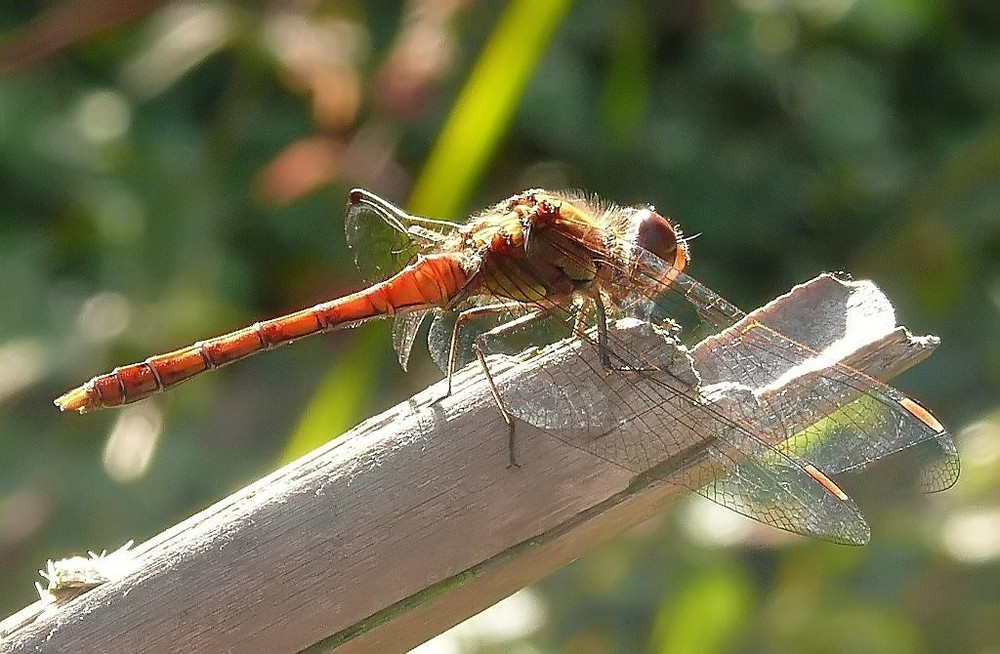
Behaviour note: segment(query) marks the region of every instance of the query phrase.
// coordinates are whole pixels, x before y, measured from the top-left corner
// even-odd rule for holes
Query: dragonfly
[[[213,369],[308,336],[379,318],[394,318],[393,343],[404,370],[420,327],[432,316],[428,339],[432,356],[445,373],[448,396],[456,370],[477,360],[508,431],[510,466],[516,467],[514,433],[519,419],[639,476],[665,461],[679,462],[669,479],[729,508],[779,529],[845,544],[867,543],[871,532],[858,507],[830,476],[858,470],[899,452],[918,453],[917,484],[928,493],[949,488],[959,478],[959,454],[949,433],[929,411],[904,393],[844,364],[831,364],[803,378],[800,396],[789,399],[734,387],[714,398],[705,387],[631,344],[613,327],[615,319],[628,318],[675,333],[673,316],[690,310],[712,334],[739,325],[737,336],[708,347],[735,380],[762,377],[765,358],[795,366],[816,358],[818,353],[774,328],[750,319],[733,304],[687,274],[691,244],[677,226],[649,205],[619,207],[579,193],[532,189],[516,194],[459,223],[413,215],[365,189],[351,190],[345,220],[348,241],[364,274],[375,281],[363,290],[118,368],[94,378],[54,400],[59,409],[83,413],[137,402]],[[494,379],[490,356],[517,345],[522,331],[531,339],[569,337],[597,352],[598,365],[588,363],[576,380],[580,388],[549,387],[543,393]],[[622,431],[653,424],[653,435],[638,446],[630,446]],[[705,436],[694,450],[682,434],[693,429]],[[638,393],[638,403],[613,387],[613,380]]]

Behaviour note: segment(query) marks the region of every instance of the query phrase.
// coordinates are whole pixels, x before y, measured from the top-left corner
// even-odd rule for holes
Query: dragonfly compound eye
[[[636,229],[636,244],[640,247],[668,263],[674,263],[677,258],[677,249],[678,245],[677,232],[668,220],[654,210],[647,208],[637,209],[632,218]]]

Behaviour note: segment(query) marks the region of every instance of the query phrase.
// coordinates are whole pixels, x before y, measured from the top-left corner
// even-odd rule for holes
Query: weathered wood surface
[[[630,487],[635,475],[522,423],[517,428],[518,469],[507,469],[507,433],[480,374],[475,369],[459,374],[453,396],[434,404],[444,387],[434,386],[135,548],[134,571],[118,581],[102,585],[56,610],[32,606],[0,624],[0,652],[190,652],[405,651],[574,560],[589,549],[655,514],[690,491],[663,481]],[[883,379],[929,356],[938,341],[931,337],[916,338],[896,326],[891,306],[870,283],[843,283],[823,275],[754,313],[756,317],[818,350],[838,341],[837,359]],[[696,348],[692,356],[705,376],[712,376],[713,361]],[[530,376],[536,360],[502,373]],[[690,444],[696,445],[703,434],[689,433]]]

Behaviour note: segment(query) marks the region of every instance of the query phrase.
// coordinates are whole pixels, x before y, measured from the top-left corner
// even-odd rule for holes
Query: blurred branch
[[[166,0],[84,0],[76,2],[66,2],[45,11],[30,24],[11,34],[0,45],[0,74],[15,73],[34,66],[64,50],[96,36],[101,33],[131,22],[164,4]]]
[[[439,403],[440,383],[134,549],[134,572],[98,587],[58,609],[37,607],[32,623],[24,611],[0,625],[2,652],[139,651],[147,652],[298,651],[310,647],[326,650],[395,652],[407,650],[577,558],[586,551],[645,520],[690,491],[646,474],[640,483],[624,469],[522,423],[518,427],[519,469],[507,469],[506,432],[479,371],[472,366],[456,376],[456,393]],[[808,345],[819,346],[833,338],[845,341],[842,359],[876,375],[905,367],[927,356],[934,343],[910,338],[884,319],[884,306],[859,311],[858,303],[880,303],[870,284],[841,284],[826,275],[777,300],[758,313],[770,324],[780,323]],[[494,373],[529,379],[549,356],[549,351]],[[544,373],[566,382],[588,363],[581,357],[563,357],[564,366]],[[683,430],[679,447],[696,451],[707,435]],[[638,430],[621,436],[638,444],[651,436]],[[693,359],[709,366],[698,346]]]

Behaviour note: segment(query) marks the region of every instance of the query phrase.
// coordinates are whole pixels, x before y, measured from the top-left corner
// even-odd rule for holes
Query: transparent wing
[[[345,219],[345,229],[346,241],[354,256],[355,262],[366,282],[370,283],[383,280],[401,270],[420,250],[420,245],[410,237],[401,218],[378,204],[366,201],[348,203]]]
[[[429,250],[444,242],[456,228],[454,224],[411,215],[372,193],[358,188],[351,192],[345,216],[345,233],[347,242],[354,255],[355,262],[367,282],[380,281],[399,271],[420,252]]]
[[[740,338],[729,341],[715,340],[707,349],[721,377],[755,387],[770,376],[771,387],[757,387],[761,407],[759,432],[770,435],[769,442],[810,461],[830,474],[859,470],[885,457],[903,452],[916,460],[908,463],[919,470],[913,480],[920,491],[935,492],[949,488],[956,482],[960,472],[960,459],[952,437],[934,417],[916,402],[896,389],[837,361],[836,343],[822,351],[806,346],[762,323],[744,322]],[[775,369],[785,371],[778,380],[774,379]]]
[[[868,393],[836,410],[778,444],[778,448],[813,462],[830,474],[859,471],[889,456],[894,456],[894,464],[898,472],[893,478],[926,493],[946,490],[956,483],[960,473],[960,457],[954,441],[946,431],[934,429],[920,420],[914,420],[907,410],[895,407],[896,398],[888,397],[876,402],[873,393]]]
[[[867,543],[870,537],[870,529],[851,499],[831,493],[818,479],[812,484],[802,484],[803,473],[808,475],[809,471],[797,465],[789,465],[787,460],[764,465],[760,462],[768,455],[766,451],[752,452],[762,447],[758,441],[750,441],[736,448],[731,444],[711,446],[711,457],[725,464],[727,474],[720,479],[711,479],[695,489],[700,495],[741,514],[784,530],[843,544],[860,545]],[[695,487],[701,480],[696,477],[688,486]]]
[[[381,198],[365,190],[356,189],[351,192],[345,216],[345,229],[346,241],[352,252],[357,266],[366,282],[371,283],[381,281],[400,271],[419,253],[432,249],[446,240],[456,225],[410,215]],[[393,326],[393,343],[401,368],[407,369],[409,357],[416,335],[427,315],[425,311],[396,316]]]
[[[853,502],[825,487],[795,454],[785,454],[771,447],[729,416],[753,411],[728,409],[729,404],[741,407],[757,403],[749,389],[733,386],[722,389],[710,397],[704,395],[685,351],[671,344],[662,331],[650,334],[645,325],[625,322],[626,332],[614,327],[608,334],[618,351],[642,348],[642,369],[608,374],[589,338],[546,349],[537,354],[546,361],[531,378],[517,377],[517,383],[502,379],[499,387],[510,411],[517,417],[539,427],[568,444],[639,475],[662,477],[699,493],[720,504],[777,528],[842,543],[859,544],[868,541],[869,529]],[[698,439],[699,444],[692,449],[691,440]]]
[[[858,470],[885,457],[904,451],[919,461],[918,487],[927,493],[947,489],[955,483],[960,473],[960,459],[952,437],[927,410],[898,390],[838,361],[837,342],[803,344],[771,326],[745,320],[743,312],[707,287],[681,272],[673,275],[669,287],[658,283],[665,263],[649,253],[640,253],[633,273],[647,290],[641,299],[654,298],[659,313],[682,314],[676,307],[682,302],[689,304],[713,333],[739,324],[740,336],[734,339],[706,339],[700,348],[713,367],[706,381],[725,380],[757,388],[761,410],[753,421],[769,445],[785,444],[785,449],[831,473]],[[783,388],[779,395],[759,386],[768,383]],[[803,334],[823,333],[811,325],[804,325]],[[776,381],[775,371],[785,371]]]
[[[405,372],[408,368],[408,362],[414,341],[421,326],[431,311],[417,311],[396,316],[393,323],[393,344],[399,364]]]

